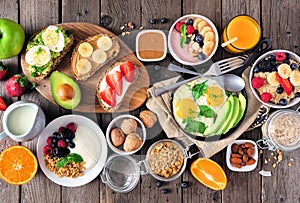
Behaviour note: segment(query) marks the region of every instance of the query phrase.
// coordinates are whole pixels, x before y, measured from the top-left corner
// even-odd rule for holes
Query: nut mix
[[[150,168],[154,174],[161,176],[165,178],[170,178],[170,177],[175,175],[179,172],[183,165],[184,161],[184,156],[182,150],[175,144],[171,142],[165,141],[163,142],[156,144],[150,152],[150,155],[148,159],[149,164]]]
[[[237,168],[241,168],[243,166],[255,164],[256,160],[252,158],[252,157],[254,153],[253,147],[255,146],[252,143],[248,142],[246,142],[246,143],[238,145],[239,144],[232,144],[231,149],[231,154],[230,161],[231,165]]]

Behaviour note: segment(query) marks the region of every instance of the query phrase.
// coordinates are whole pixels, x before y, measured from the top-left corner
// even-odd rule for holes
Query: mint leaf
[[[69,154],[67,158],[69,159],[67,160],[71,160],[68,162],[72,162],[70,161],[77,163],[83,162],[83,158],[78,154],[74,153],[70,153],[72,154]]]
[[[192,94],[194,98],[195,100],[196,98],[196,100],[200,98],[200,96],[204,94],[208,87],[206,84],[207,81],[204,82],[196,85],[195,85],[192,90]]]
[[[184,45],[186,41],[186,36],[183,36],[180,40],[180,44],[181,48],[184,48]]]
[[[192,132],[199,133],[203,134],[206,128],[207,128],[203,122],[197,121],[192,121],[188,122],[185,128],[186,131],[188,132]]]
[[[214,111],[209,107],[205,105],[200,105],[198,106],[200,110],[199,115],[199,116],[203,116],[207,118],[213,118],[215,115]]]
[[[57,163],[56,166],[57,168],[61,168],[67,165],[68,161],[67,157],[61,157]]]
[[[185,43],[187,39],[186,34],[186,26],[187,28],[186,24],[182,24],[180,27],[180,32],[182,36],[180,40],[180,44],[181,48],[183,48]]]

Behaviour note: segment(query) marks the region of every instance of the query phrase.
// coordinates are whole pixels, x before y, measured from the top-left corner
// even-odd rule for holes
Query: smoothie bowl
[[[185,15],[174,22],[170,29],[168,39],[168,45],[171,55],[179,62],[185,65],[199,65],[209,60],[215,53],[217,49],[219,40],[218,32],[215,26],[212,21],[205,17],[201,15],[193,14]]]

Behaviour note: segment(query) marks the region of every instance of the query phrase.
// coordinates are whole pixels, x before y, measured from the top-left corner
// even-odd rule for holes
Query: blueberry
[[[283,62],[283,63],[290,64],[290,59],[285,59]]]
[[[165,194],[169,193],[168,192],[168,189],[162,189],[162,193]]]
[[[53,133],[53,137],[54,137],[58,139],[62,138],[61,137],[61,134],[57,132],[55,132]]]
[[[277,68],[276,67],[272,67],[271,70],[271,72],[276,72],[277,70]]]
[[[66,128],[61,132],[63,133],[61,133],[63,138],[71,138],[71,139],[75,138],[75,135],[70,129]]]
[[[296,92],[298,93],[295,93],[295,97],[298,98],[300,97],[300,92]]]
[[[71,138],[67,138],[64,140],[68,143],[72,142],[72,139]]]
[[[53,148],[53,154],[54,156],[58,156],[59,150],[58,152],[58,148]]]
[[[282,94],[284,91],[283,86],[282,88],[281,86],[277,88],[276,91],[278,94]]]
[[[298,65],[296,63],[292,63],[290,66],[292,70],[294,70],[298,68]]]
[[[200,32],[196,29],[194,31],[195,36],[196,35]]]
[[[56,137],[52,137],[52,143],[57,143],[58,142],[58,138]]]
[[[193,19],[188,19],[186,22],[187,25],[193,25],[194,22]]]
[[[187,188],[188,187],[188,183],[186,182],[182,182],[181,185],[182,188]]]
[[[167,19],[165,18],[161,18],[160,21],[162,23],[167,23]]]
[[[255,66],[253,70],[254,73],[258,73],[262,71],[261,70],[259,66]]]
[[[206,59],[206,55],[202,52],[200,52],[198,56],[199,59],[203,61],[204,60]]]
[[[75,143],[71,141],[71,142],[68,143],[68,146],[71,148],[75,148]]]
[[[197,34],[195,37],[195,42],[202,43],[203,43],[203,36],[201,34]]]
[[[282,98],[282,99],[279,100],[279,105],[285,106],[286,104],[287,106],[287,100]]]
[[[159,181],[157,181],[156,184],[157,187],[161,187],[163,184],[163,182]]]
[[[149,21],[150,24],[155,24],[156,22],[157,21],[153,18],[150,18]]]
[[[286,59],[290,59],[290,54],[289,53],[285,53],[286,57]]]
[[[57,147],[57,143],[52,143],[51,145],[52,149]]]
[[[267,59],[270,61],[275,61],[275,56],[271,54],[267,56]]]

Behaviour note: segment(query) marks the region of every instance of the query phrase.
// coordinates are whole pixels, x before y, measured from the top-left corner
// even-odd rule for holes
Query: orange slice
[[[192,174],[199,182],[212,189],[217,190],[224,190],[227,184],[227,179],[226,175],[224,171],[220,166],[219,164],[209,159],[203,158],[199,158],[193,162],[190,168]]]
[[[17,185],[19,185],[27,183],[34,178],[38,168],[38,163],[36,158],[34,154],[27,148],[23,146],[21,146],[15,145],[17,146],[12,146],[4,150],[0,155],[0,178],[2,179],[6,182],[10,184]]]

